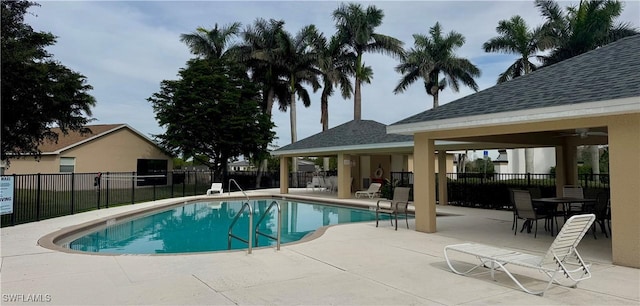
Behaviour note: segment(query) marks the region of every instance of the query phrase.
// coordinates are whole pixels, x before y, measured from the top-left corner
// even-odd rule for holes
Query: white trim
[[[535,108],[523,110],[460,117],[447,119],[417,122],[413,123],[393,125],[387,127],[387,133],[394,134],[406,134],[410,135],[415,133],[444,130],[452,130],[466,128],[504,125],[520,123],[527,123],[587,117],[592,117],[622,114],[635,113],[640,112],[640,105],[639,101],[640,97],[628,97],[628,98],[573,104],[542,108]]]
[[[406,142],[384,143],[343,146],[325,147],[291,150],[284,150],[272,151],[271,155],[275,156],[288,155],[298,156],[309,155],[316,153],[320,153],[335,152],[335,153],[348,151],[377,150],[405,148],[411,148],[413,151],[414,144],[413,140]],[[469,144],[469,142],[453,141],[445,141],[435,140],[435,146],[441,146],[461,144]]]

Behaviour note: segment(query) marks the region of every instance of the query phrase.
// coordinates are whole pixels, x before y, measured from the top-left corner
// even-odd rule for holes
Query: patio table
[[[555,217],[557,210],[558,205],[562,204],[564,219],[566,221],[568,217],[568,213],[570,208],[570,204],[575,203],[582,203],[585,205],[592,205],[596,203],[596,199],[575,198],[571,197],[551,197],[547,198],[536,198],[532,199],[532,202],[540,204],[544,206],[547,211],[551,216]],[[553,219],[551,225],[551,233],[553,236]]]

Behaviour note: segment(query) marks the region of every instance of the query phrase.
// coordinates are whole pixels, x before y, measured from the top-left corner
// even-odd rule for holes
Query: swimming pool
[[[239,200],[232,201],[202,201],[189,203],[137,218],[118,222],[65,243],[63,246],[76,251],[110,254],[160,254],[206,252],[228,250],[228,237],[229,227],[233,219],[241,209],[243,202]],[[375,220],[375,212],[370,210],[314,203],[307,203],[279,200],[282,215],[281,232],[281,243],[295,242],[312,233],[320,227],[337,224]],[[272,236],[277,234],[277,211],[273,208],[259,225],[259,231]],[[254,212],[254,227],[274,199],[256,199],[249,202]],[[249,213],[244,212],[233,228],[234,235],[248,238]],[[275,245],[276,241],[260,236],[257,247]],[[246,249],[249,245],[233,238],[230,249]],[[256,239],[252,232],[254,244]]]

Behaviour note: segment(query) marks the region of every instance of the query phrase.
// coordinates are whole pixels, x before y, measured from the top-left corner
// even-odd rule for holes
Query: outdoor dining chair
[[[525,220],[521,232],[523,231],[525,227],[531,228],[531,227],[535,222],[535,227],[534,238],[537,237],[537,221],[541,219],[547,219],[551,217],[547,214],[545,214],[539,210],[535,210],[532,203],[531,198],[530,192],[526,190],[512,190],[513,195],[513,199],[515,206],[515,212],[516,214],[514,236],[517,234],[517,220],[521,219]]]
[[[390,217],[391,223],[393,226],[393,220],[392,216],[395,217],[395,231],[398,227],[398,214],[404,213],[407,226],[409,229],[408,220],[408,209],[409,201],[408,203],[410,188],[408,187],[395,187],[393,194],[393,200],[384,199],[378,200],[376,206],[376,226],[378,228],[379,214],[388,214]]]

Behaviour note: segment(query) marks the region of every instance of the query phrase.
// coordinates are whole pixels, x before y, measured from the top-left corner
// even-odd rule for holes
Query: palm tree
[[[339,87],[343,98],[346,99],[350,98],[353,90],[349,77],[354,74],[354,70],[350,63],[354,62],[355,54],[344,52],[338,36],[332,36],[328,43],[322,35],[317,47],[320,54],[318,61],[318,68],[321,74],[323,89],[321,95],[321,118],[322,130],[325,131],[328,129],[329,122],[328,111],[328,102],[329,98],[334,92],[335,86]]]
[[[248,26],[242,33],[243,43],[230,51],[235,56],[238,61],[245,63],[249,70],[252,79],[256,82],[261,84],[263,93],[263,109],[270,117],[272,113],[273,104],[276,99],[279,103],[281,109],[286,109],[289,97],[287,84],[281,78],[285,73],[278,64],[279,37],[284,31],[284,21],[272,19],[268,21],[258,18],[252,26]]]
[[[271,118],[274,101],[278,101],[281,109],[286,109],[289,97],[287,83],[281,78],[285,73],[278,65],[278,38],[283,32],[284,21],[271,19],[267,21],[258,17],[253,25],[247,26],[241,35],[243,39],[243,43],[233,48],[230,52],[236,60],[245,64],[248,68],[252,80],[260,85],[262,89],[262,96],[263,100],[262,107],[263,111]],[[263,158],[257,175],[256,184],[256,188],[260,187],[262,173],[267,170],[267,158]]]
[[[465,42],[465,37],[453,30],[443,38],[440,24],[437,22],[429,31],[431,37],[421,34],[414,34],[414,47],[409,50],[395,69],[403,75],[399,83],[394,90],[395,94],[401,93],[417,80],[422,77],[428,95],[433,96],[433,108],[438,108],[438,95],[448,84],[457,93],[461,83],[477,92],[478,86],[473,78],[480,76],[480,70],[467,59],[456,57],[454,50],[462,46]],[[445,78],[440,79],[441,72]]]
[[[497,83],[501,83],[536,70],[537,66],[529,60],[532,57],[537,57],[541,59],[543,56],[537,56],[536,53],[545,49],[546,45],[541,41],[542,37],[542,28],[540,27],[530,31],[524,19],[517,15],[508,20],[500,20],[496,29],[500,36],[494,37],[485,42],[483,46],[485,52],[500,52],[510,54],[518,54],[520,57],[502,73],[499,76]]]
[[[180,41],[184,42],[190,49],[193,54],[207,58],[215,58],[219,59],[223,57],[227,56],[228,46],[230,39],[239,34],[241,23],[236,22],[218,29],[217,22],[212,30],[208,30],[202,27],[198,27],[195,32],[188,34],[180,34]]]
[[[337,34],[340,40],[349,50],[355,54],[355,60],[352,64],[355,73],[354,92],[354,120],[361,120],[361,84],[365,67],[362,62],[362,57],[365,52],[376,52],[401,57],[404,51],[402,47],[403,43],[399,40],[390,36],[380,34],[375,32],[375,28],[381,25],[384,14],[382,10],[378,9],[374,6],[368,6],[365,11],[360,4],[350,3],[349,5],[341,4],[333,13],[333,17],[336,22]]]
[[[583,0],[578,6],[568,7],[565,15],[557,3],[552,0],[536,0],[535,4],[546,19],[543,26],[544,34],[550,41],[554,47],[550,54],[544,57],[544,65],[550,65],[597,48],[624,37],[639,34],[636,29],[631,28],[629,24],[624,23],[614,24],[615,19],[622,13],[622,3],[614,0]]]
[[[320,37],[314,25],[308,25],[303,28],[293,37],[286,31],[281,32],[278,38],[277,59],[276,64],[285,72],[284,77],[288,85],[288,90],[290,97],[288,101],[288,105],[290,109],[291,139],[292,143],[297,141],[296,108],[296,94],[306,107],[310,106],[311,100],[308,91],[302,86],[304,83],[311,85],[314,90],[319,89],[320,85],[318,79],[320,72],[316,67],[319,57],[317,51],[314,47],[318,44]],[[294,160],[293,166],[294,172],[296,168]]]

